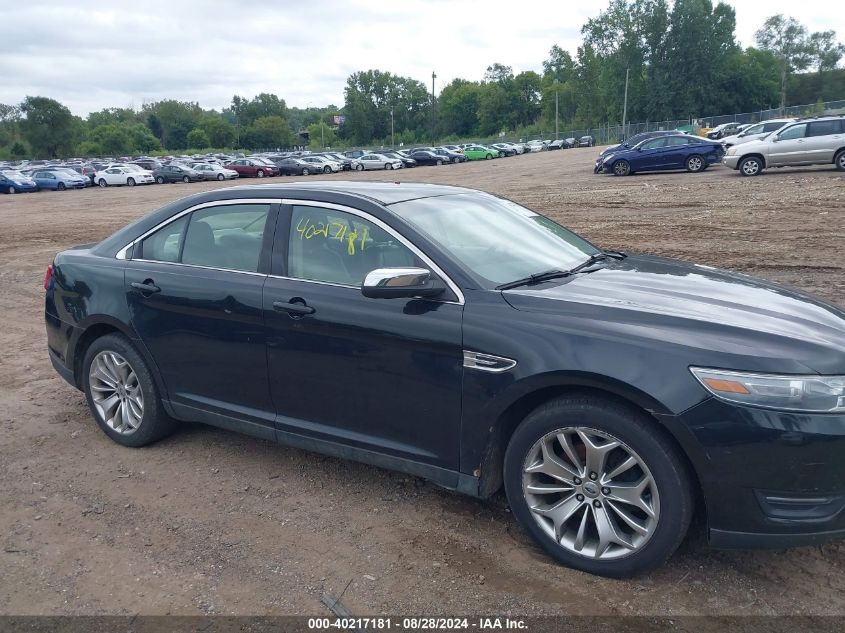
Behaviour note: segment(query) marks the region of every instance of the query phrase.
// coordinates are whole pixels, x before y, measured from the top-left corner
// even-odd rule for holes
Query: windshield
[[[9,178],[24,179],[29,177],[24,175],[22,172],[15,170],[3,170],[1,173]]]
[[[412,200],[390,205],[391,210],[447,252],[468,271],[490,288],[550,269],[569,270],[599,251],[587,241],[548,218],[514,203],[491,195],[478,193],[450,195]]]

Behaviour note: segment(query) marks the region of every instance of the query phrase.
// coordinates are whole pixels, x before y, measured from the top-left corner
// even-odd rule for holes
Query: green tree
[[[808,41],[808,45],[812,61],[812,63],[820,74],[825,71],[834,69],[845,53],[845,45],[836,41],[836,32],[832,30],[820,32],[815,32],[810,35]]]
[[[779,61],[781,75],[780,102],[781,110],[786,106],[786,89],[788,77],[794,72],[807,69],[812,60],[812,54],[808,40],[806,27],[793,18],[778,14],[768,18],[764,23],[761,29],[756,32],[755,38],[761,49],[771,51]]]
[[[27,96],[20,106],[20,110],[24,117],[19,123],[22,134],[35,155],[53,158],[69,154],[75,143],[75,137],[77,133],[77,124],[69,109],[57,101],[44,97],[35,97]]]
[[[293,136],[286,120],[279,116],[267,116],[256,119],[253,125],[246,129],[241,135],[241,144],[245,147],[251,149],[273,149],[287,147],[293,144]]]
[[[163,147],[167,149],[187,149],[187,134],[197,126],[202,115],[202,109],[195,103],[172,100],[164,100],[159,102],[145,105],[143,111],[149,128],[159,139]]]
[[[155,151],[161,149],[161,144],[159,140],[151,131],[148,127],[141,123],[136,123],[126,126],[132,140],[133,151],[145,153]]]
[[[188,148],[197,149],[201,149],[210,147],[210,142],[209,137],[203,129],[199,128],[195,128],[187,134],[186,140]]]
[[[200,127],[206,134],[209,140],[208,146],[218,148],[234,147],[237,135],[235,126],[222,117],[216,114],[205,115],[200,123]]]
[[[313,123],[307,127],[309,138],[309,146],[313,149],[321,149],[333,146],[335,142],[335,134],[332,128],[323,122]]]
[[[16,159],[20,159],[24,157],[29,153],[25,145],[21,141],[17,141],[11,146],[10,153],[11,156]]]
[[[462,79],[455,79],[441,91],[438,101],[440,128],[441,132],[444,136],[453,135],[460,137],[466,137],[474,133],[478,126],[478,113],[479,99],[481,88],[479,82],[473,82]]]
[[[135,150],[132,140],[132,138],[126,126],[115,123],[101,125],[92,131],[90,135],[90,140],[97,144],[103,153],[113,155],[122,155],[131,153]]]

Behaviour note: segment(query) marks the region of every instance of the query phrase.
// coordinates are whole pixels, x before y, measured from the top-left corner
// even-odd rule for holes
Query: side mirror
[[[429,298],[438,296],[445,291],[445,285],[439,280],[431,278],[431,272],[423,268],[400,268],[382,268],[374,270],[367,274],[361,286],[361,291],[364,296],[371,298],[409,298],[422,297]]]
[[[779,142],[780,140],[779,136],[776,136],[776,135],[772,137],[772,142]]]

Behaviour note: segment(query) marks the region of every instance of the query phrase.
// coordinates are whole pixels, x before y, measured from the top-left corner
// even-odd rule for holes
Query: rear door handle
[[[152,280],[146,280],[142,283],[138,282],[133,282],[129,285],[134,289],[137,290],[143,294],[147,295],[157,293],[161,290],[158,286],[156,286]]]
[[[273,309],[279,311],[286,312],[292,315],[309,315],[315,313],[315,308],[306,305],[301,299],[299,300],[294,300],[290,302],[273,302]]]

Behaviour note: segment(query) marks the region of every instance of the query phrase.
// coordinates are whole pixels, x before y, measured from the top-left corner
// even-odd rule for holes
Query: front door
[[[797,165],[810,162],[809,144],[806,139],[807,123],[799,123],[791,126],[776,134],[770,141],[769,157],[767,162],[769,166],[788,165]]]
[[[443,300],[365,298],[359,289],[366,273],[376,268],[417,266],[432,267],[385,225],[359,211],[330,205],[305,202],[283,209],[281,218],[290,217],[290,231],[278,229],[273,266],[282,274],[269,277],[264,292],[264,310],[268,331],[268,359],[271,395],[278,414],[278,430],[337,442],[454,470],[458,469],[462,371],[462,306],[454,295]]]
[[[273,423],[274,413],[269,394],[266,359],[266,331],[262,309],[262,295],[268,269],[272,232],[278,207],[268,202],[228,201],[185,214],[148,236],[136,245],[125,272],[126,295],[134,328],[153,357],[174,407],[188,415],[197,409],[244,418],[266,427],[268,437],[274,437]]]

